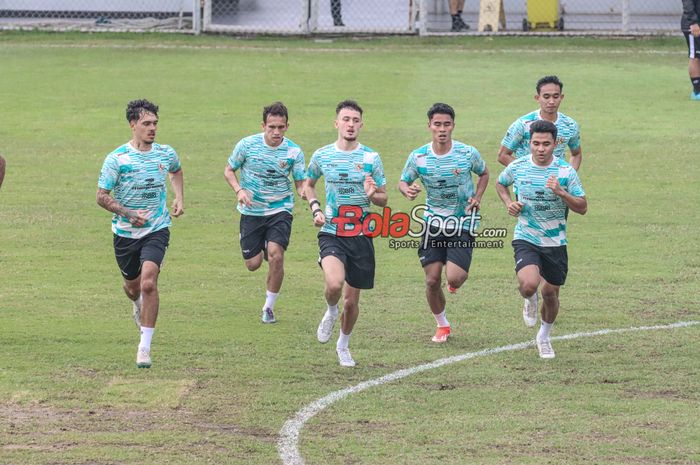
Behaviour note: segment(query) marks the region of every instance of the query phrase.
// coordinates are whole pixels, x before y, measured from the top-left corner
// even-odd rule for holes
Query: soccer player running
[[[512,123],[502,141],[497,160],[506,167],[517,158],[528,156],[530,152],[529,142],[530,138],[529,126],[534,122],[540,120],[550,121],[556,125],[558,132],[558,137],[555,143],[554,156],[565,159],[565,152],[567,145],[570,150],[570,157],[569,162],[574,169],[578,171],[582,160],[582,155],[579,126],[575,120],[558,111],[561,103],[564,99],[563,84],[557,76],[546,76],[537,81],[535,99],[539,104],[539,109],[522,116]]]
[[[114,249],[117,263],[124,280],[123,287],[127,295],[133,302],[133,316],[141,335],[136,358],[137,368],[150,368],[152,363],[150,354],[151,342],[159,310],[158,277],[169,242],[171,218],[166,205],[166,175],[170,178],[175,197],[171,207],[173,216],[177,217],[183,214],[184,183],[183,174],[178,156],[172,147],[155,143],[158,120],[158,106],[146,100],[135,100],[128,103],[126,114],[132,133],[131,140],[110,153],[106,158],[101,169],[96,197],[98,205],[113,213],[112,225]]]
[[[539,120],[549,121],[555,124],[558,133],[554,149],[554,156],[564,160],[567,145],[570,150],[570,157],[569,162],[574,169],[578,171],[580,167],[582,159],[579,125],[573,119],[558,111],[564,97],[563,90],[563,84],[557,76],[546,76],[537,81],[535,100],[540,104],[540,109],[522,116],[511,125],[502,141],[497,160],[506,167],[517,158],[529,156],[530,152],[530,125]],[[526,299],[523,304],[523,320],[526,326],[532,327],[536,324],[537,308],[537,294],[532,301]],[[515,197],[518,198],[517,188],[514,188]]]
[[[700,101],[700,0],[682,0],[683,9],[683,13],[681,21],[681,27],[687,43],[689,55],[688,71],[693,89],[690,95],[691,100]]]
[[[530,127],[530,139],[531,155],[519,158],[507,166],[497,180],[496,189],[509,214],[518,218],[514,232],[513,249],[520,294],[536,309],[538,287],[542,282],[542,292],[541,324],[536,340],[540,357],[546,359],[556,357],[550,341],[550,332],[559,310],[559,289],[565,282],[568,270],[566,227],[566,208],[583,215],[587,210],[587,202],[583,188],[575,169],[563,159],[553,155],[557,138],[557,127],[549,121],[536,121]],[[513,202],[509,189],[512,184],[517,191],[519,197]]]
[[[274,309],[284,278],[284,254],[289,244],[293,217],[294,195],[290,178],[291,173],[298,194],[304,199],[303,185],[305,177],[305,159],[301,148],[284,135],[289,128],[287,107],[280,101],[263,108],[262,133],[246,137],[236,144],[225,168],[224,177],[237,195],[237,210],[241,213],[240,224],[240,244],[245,265],[250,272],[257,270],[265,258],[269,264],[266,286],[266,298],[262,308],[261,319],[263,323],[276,323]],[[241,170],[240,183],[235,172]]]
[[[6,164],[5,160],[1,155],[0,157],[0,186],[1,188],[5,175],[5,170]]]
[[[307,172],[306,193],[312,213],[314,225],[321,228],[318,237],[320,251],[319,262],[323,270],[325,281],[325,296],[327,308],[317,330],[317,337],[320,343],[328,342],[339,313],[338,305],[342,292],[344,297],[340,331],[336,346],[336,350],[341,367],[356,366],[348,347],[351,334],[359,313],[360,290],[374,287],[375,257],[372,239],[362,234],[362,227],[357,225],[358,218],[344,223],[352,213],[358,213],[362,219],[369,211],[371,204],[385,206],[387,202],[386,182],[382,163],[378,153],[357,141],[363,122],[363,110],[356,101],[346,100],[337,104],[335,124],[338,134],[336,142],[319,149],[312,155]],[[316,193],[315,184],[321,176],[325,177],[326,207],[322,209]]]
[[[478,224],[477,217],[482,197],[489,180],[489,172],[477,149],[458,141],[452,140],[451,136],[455,126],[455,114],[452,107],[443,103],[436,103],[428,111],[428,128],[432,135],[432,142],[414,150],[408,157],[399,184],[399,191],[410,200],[415,200],[422,188],[413,181],[419,179],[426,189],[426,233],[418,250],[419,258],[425,274],[427,302],[437,323],[437,330],[431,341],[438,343],[446,342],[451,332],[450,324],[446,317],[446,302],[441,283],[442,272],[444,267],[449,292],[455,293],[467,279],[472,257],[474,238],[472,234]],[[478,176],[476,189],[473,184],[472,172]]]

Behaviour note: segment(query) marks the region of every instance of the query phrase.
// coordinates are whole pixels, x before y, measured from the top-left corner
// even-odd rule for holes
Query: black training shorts
[[[537,265],[540,271],[540,275],[550,284],[558,286],[564,285],[568,271],[568,258],[566,246],[548,247],[543,247],[535,245],[523,240],[513,240],[512,245],[514,250],[515,268],[516,273],[525,266],[530,265]]]
[[[125,280],[133,280],[139,277],[140,275],[143,262],[148,261],[156,263],[159,267],[162,265],[169,242],[170,233],[168,228],[164,228],[151,233],[141,238],[136,239],[114,235],[113,241],[116,260],[119,268]]]
[[[375,256],[373,242],[371,238],[363,235],[348,237],[340,237],[326,233],[319,233],[318,237],[319,249],[319,264],[321,264],[321,260],[327,256],[334,256],[340,260],[344,265],[345,269],[345,281],[351,286],[358,289],[372,289],[374,286],[375,264]]]
[[[684,31],[684,34],[688,48],[689,58],[695,58],[700,59],[700,37],[696,37],[692,36],[689,31]]]
[[[278,213],[266,216],[255,216],[242,214],[240,220],[240,244],[243,257],[246,261],[258,255],[266,246],[266,242],[275,242],[287,250],[290,239],[293,216],[288,211],[283,211]]]
[[[464,231],[454,234],[450,232],[433,235],[439,231],[437,228],[431,228],[431,235],[429,239],[426,233],[421,240],[421,245],[417,252],[422,266],[424,267],[435,262],[439,262],[446,264],[448,260],[468,272],[470,267],[473,251],[473,246],[475,239],[468,231]]]

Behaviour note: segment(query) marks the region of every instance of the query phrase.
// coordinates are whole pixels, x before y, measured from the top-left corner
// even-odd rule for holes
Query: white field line
[[[397,371],[381,377],[369,380],[348,388],[333,392],[309,404],[300,410],[284,424],[279,434],[279,439],[277,445],[278,451],[284,465],[301,465],[305,464],[298,447],[300,433],[306,423],[313,417],[334,403],[348,396],[365,390],[371,387],[383,385],[409,376],[418,373],[473,358],[497,354],[502,352],[519,350],[534,346],[534,340],[526,342],[457,355],[441,359],[428,363]],[[681,328],[700,324],[700,321],[685,321],[666,325],[635,327],[616,329],[607,329],[590,332],[583,332],[553,337],[552,340],[566,340],[620,333]]]
[[[0,42],[0,50],[4,48],[25,49],[92,49],[157,50],[231,50],[285,53],[293,52],[310,53],[373,53],[420,52],[432,54],[442,53],[487,54],[535,54],[540,55],[544,53],[576,55],[624,55],[628,56],[639,55],[663,55],[667,56],[678,55],[677,51],[648,49],[646,50],[627,49],[621,50],[609,50],[594,48],[548,49],[534,48],[505,48],[483,49],[476,50],[455,48],[433,49],[422,47],[401,46],[344,48],[318,47],[271,47],[230,44],[220,45],[156,44],[79,43],[41,43],[37,44],[25,43],[6,43]]]

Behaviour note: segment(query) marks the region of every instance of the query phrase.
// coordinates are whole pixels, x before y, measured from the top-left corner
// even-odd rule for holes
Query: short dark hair
[[[359,104],[354,100],[347,99],[349,100],[344,100],[339,103],[336,108],[336,115],[338,115],[342,109],[347,108],[354,110],[360,113],[361,117],[363,113],[363,111]]]
[[[277,101],[268,106],[264,107],[263,112],[263,123],[265,124],[267,120],[267,117],[271,115],[275,116],[279,116],[284,117],[288,122],[288,111],[285,105],[281,102]]]
[[[559,86],[560,92],[563,91],[563,84],[556,75],[552,75],[543,77],[537,81],[536,88],[538,96],[542,87],[547,84],[554,84]]]
[[[147,112],[154,114],[157,118],[159,108],[157,105],[145,99],[140,99],[136,100],[133,100],[128,103],[126,110],[126,118],[129,123],[133,121],[138,121],[142,115],[142,114]]]
[[[530,134],[531,138],[535,133],[548,133],[552,134],[553,140],[557,141],[556,140],[558,131],[555,124],[549,121],[543,120],[537,120],[530,125]]]
[[[427,113],[428,119],[431,120],[435,114],[445,114],[450,116],[454,121],[455,115],[454,109],[450,105],[443,103],[434,103],[430,108]]]

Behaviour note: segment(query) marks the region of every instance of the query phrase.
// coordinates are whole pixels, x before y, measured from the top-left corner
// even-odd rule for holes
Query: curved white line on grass
[[[421,372],[477,357],[491,355],[503,352],[525,349],[534,345],[534,340],[531,341],[463,354],[440,359],[433,362],[397,371],[384,376],[366,381],[349,388],[333,392],[313,402],[297,412],[295,416],[287,421],[281,429],[277,446],[280,457],[285,465],[304,465],[305,463],[298,448],[299,436],[304,425],[313,417],[332,404],[352,394],[363,391],[371,387],[385,384]],[[616,329],[607,329],[590,332],[583,332],[553,337],[552,340],[567,340],[619,333],[680,328],[700,324],[700,321],[686,321],[665,325],[635,327]]]

